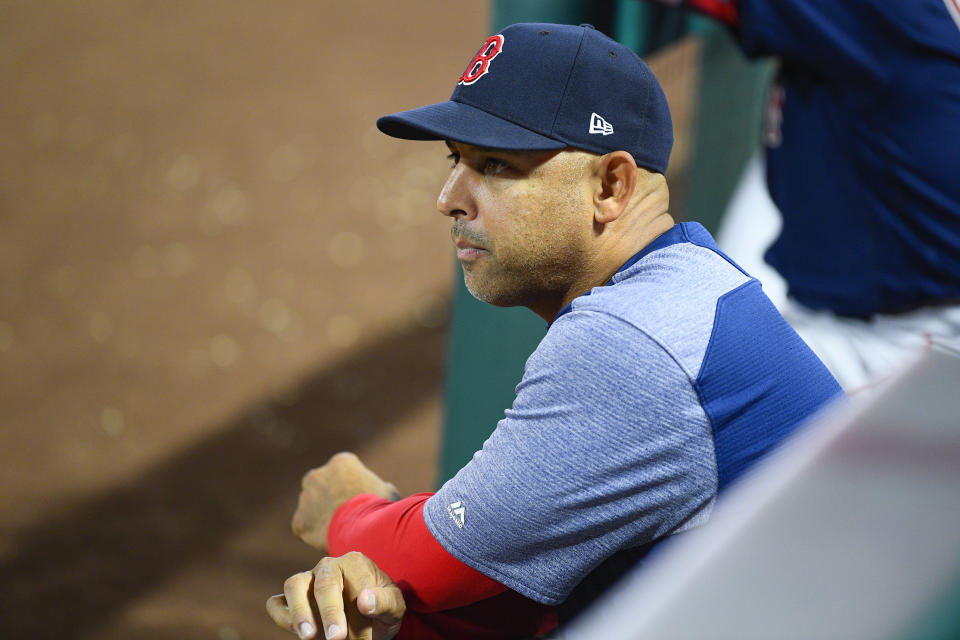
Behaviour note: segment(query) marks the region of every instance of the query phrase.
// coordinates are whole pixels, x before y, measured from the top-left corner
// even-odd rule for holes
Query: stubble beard
[[[472,295],[479,300],[498,307],[523,306],[533,308],[562,299],[569,289],[571,274],[577,270],[578,261],[573,251],[561,245],[552,247],[540,246],[526,249],[523,255],[500,255],[490,246],[489,253],[476,263],[462,263],[465,286]]]
[[[584,205],[574,188],[563,192],[554,192],[550,200],[542,203],[539,214],[532,217],[542,224],[552,221],[551,230],[545,234],[541,229],[525,234],[520,226],[516,235],[498,246],[492,243],[486,233],[475,231],[462,221],[456,219],[451,230],[453,234],[488,249],[487,255],[472,263],[462,263],[465,286],[472,295],[479,300],[500,307],[524,306],[532,309],[552,306],[566,298],[583,269],[586,257],[575,227],[576,215],[550,216],[547,212],[576,212]],[[582,176],[583,168],[582,164],[571,164],[563,185],[577,185]]]

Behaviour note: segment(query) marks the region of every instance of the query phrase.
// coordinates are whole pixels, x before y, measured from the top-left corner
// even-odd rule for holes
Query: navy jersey
[[[776,55],[782,60],[781,89],[772,96],[782,109],[781,127],[768,136],[767,170],[770,193],[783,215],[783,231],[764,257],[787,279],[789,295],[808,307],[853,316],[896,312],[944,302],[960,303],[960,0],[737,0],[740,42],[748,55]]]

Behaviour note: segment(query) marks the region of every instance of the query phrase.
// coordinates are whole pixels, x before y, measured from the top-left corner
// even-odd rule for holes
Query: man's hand
[[[393,484],[384,481],[363,465],[357,456],[351,453],[337,453],[326,464],[310,471],[304,476],[297,509],[291,523],[293,532],[305,542],[323,553],[327,553],[327,533],[334,511],[357,494],[370,493],[392,500],[400,499],[397,490]]]
[[[283,594],[271,596],[266,603],[267,612],[278,626],[295,634],[304,639],[318,637],[317,630],[324,630],[320,636],[330,640],[389,640],[398,634],[406,606],[401,591],[370,559],[358,552],[350,552],[338,558],[325,557],[311,572],[298,573],[286,580]]]

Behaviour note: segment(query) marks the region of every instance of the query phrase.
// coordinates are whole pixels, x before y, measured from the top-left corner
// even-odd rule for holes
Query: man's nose
[[[476,215],[476,210],[469,186],[470,170],[464,163],[458,163],[451,171],[438,197],[437,208],[443,215],[457,219],[463,218],[472,220]]]

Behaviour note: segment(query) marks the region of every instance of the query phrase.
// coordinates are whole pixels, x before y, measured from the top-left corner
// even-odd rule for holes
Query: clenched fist
[[[400,498],[394,485],[381,479],[371,471],[353,453],[337,453],[327,463],[308,472],[303,478],[297,509],[291,522],[293,531],[300,539],[323,553],[327,553],[327,534],[332,517],[337,508],[356,495],[371,493],[393,501]]]

